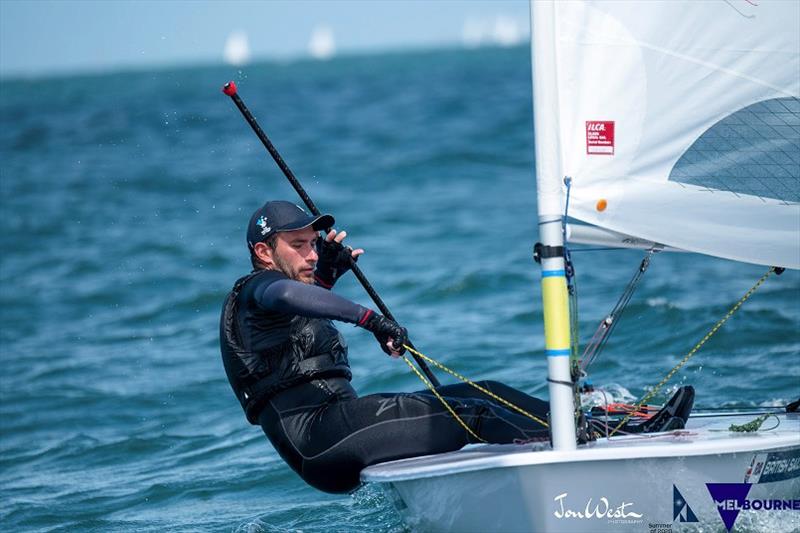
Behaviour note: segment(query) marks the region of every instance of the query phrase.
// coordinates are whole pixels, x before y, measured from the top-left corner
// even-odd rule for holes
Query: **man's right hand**
[[[342,242],[347,235],[346,231],[337,232],[334,228],[324,237],[326,238],[317,240],[317,253],[319,257],[316,267],[316,276],[318,283],[326,288],[331,288],[339,278],[352,268],[353,264],[357,261],[359,256],[364,253],[364,249],[358,249],[354,250],[348,246],[344,246]]]
[[[362,323],[358,324],[362,327],[373,333],[381,346],[382,350],[389,355],[397,358],[405,352],[404,344],[409,344],[407,330],[395,322],[381,315],[368,310],[368,315],[362,318]]]

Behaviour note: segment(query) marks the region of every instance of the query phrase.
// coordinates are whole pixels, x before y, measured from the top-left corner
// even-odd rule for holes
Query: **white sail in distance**
[[[532,41],[537,174],[540,214],[564,214],[564,176],[572,177],[568,215],[596,226],[680,249],[751,263],[800,269],[800,2],[727,0],[675,2],[532,2],[533,37]]]
[[[310,54],[314,59],[323,60],[329,59],[335,55],[336,49],[334,34],[332,29],[326,25],[321,25],[314,28],[308,43],[308,50]]]
[[[250,60],[251,55],[248,37],[245,31],[233,31],[228,37],[226,41],[223,54],[226,63],[236,66],[241,66],[247,64]]]

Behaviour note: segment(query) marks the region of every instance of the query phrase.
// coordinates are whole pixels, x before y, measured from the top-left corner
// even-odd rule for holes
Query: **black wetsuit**
[[[237,305],[226,325],[225,310],[222,319],[223,358],[231,383],[251,422],[258,423],[283,459],[310,485],[326,492],[339,493],[348,492],[359,486],[359,473],[364,467],[384,461],[456,450],[475,440],[452,416],[435,396],[428,390],[411,393],[381,393],[358,397],[349,380],[349,371],[342,372],[342,362],[346,365],[346,346],[340,336],[332,341],[322,338],[312,339],[310,350],[324,351],[333,362],[319,374],[290,375],[290,371],[282,370],[287,377],[271,381],[268,389],[243,384],[242,375],[267,375],[265,370],[251,361],[245,365],[240,363],[231,349],[226,349],[224,337],[236,337],[242,359],[259,353],[261,358],[294,357],[290,344],[305,336],[338,336],[327,319],[358,323],[372,311],[337,296],[324,288],[288,280],[282,273],[266,271],[243,279],[229,301],[235,300]],[[517,439],[548,438],[548,430],[529,418],[508,409],[466,384],[440,386],[437,390],[466,424],[484,440],[494,443],[510,443]],[[546,420],[549,404],[498,382],[482,381],[483,387],[539,417]],[[243,390],[260,391],[257,401]],[[277,364],[273,361],[265,365],[274,368]]]

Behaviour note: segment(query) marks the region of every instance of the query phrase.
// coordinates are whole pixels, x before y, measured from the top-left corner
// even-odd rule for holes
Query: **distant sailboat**
[[[500,15],[495,18],[491,34],[493,43],[505,47],[514,46],[521,43],[524,37],[519,25],[515,19],[507,16]]]
[[[462,27],[462,44],[468,48],[475,48],[486,45],[508,47],[520,44],[525,37],[525,33],[519,22],[511,17],[504,15],[498,15],[491,19],[471,17],[466,20]]]
[[[314,28],[308,43],[308,49],[311,56],[316,59],[323,60],[331,58],[335,53],[335,41],[332,29],[328,26],[322,25]]]
[[[224,58],[227,63],[236,66],[241,66],[247,64],[250,60],[251,55],[247,33],[243,31],[234,31],[227,38],[224,49]]]
[[[464,23],[462,29],[462,42],[465,47],[470,48],[475,48],[480,47],[484,40],[484,24],[481,19],[470,17]]]

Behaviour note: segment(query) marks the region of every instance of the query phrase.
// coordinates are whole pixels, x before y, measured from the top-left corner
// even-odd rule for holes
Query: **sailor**
[[[247,227],[247,240],[253,271],[237,281],[226,299],[221,316],[220,333],[222,359],[230,383],[250,423],[260,426],[279,454],[294,471],[311,486],[330,493],[346,493],[358,487],[360,471],[367,466],[385,461],[456,450],[477,440],[459,424],[436,396],[427,390],[410,393],[378,393],[359,397],[350,382],[351,378],[346,342],[332,321],[349,323],[372,332],[385,354],[399,358],[408,342],[406,328],[370,309],[336,295],[331,289],[364,251],[342,245],[347,233],[333,229],[321,239],[320,231],[335,226],[331,215],[311,216],[290,201],[270,201],[254,212]],[[477,436],[493,444],[549,438],[548,429],[527,417],[510,410],[466,384],[439,386],[437,391]],[[480,381],[479,385],[546,421],[549,404],[497,381]],[[643,428],[649,432],[666,424],[676,427],[674,407],[669,413],[662,412],[657,427]],[[681,408],[689,416],[683,400]]]

